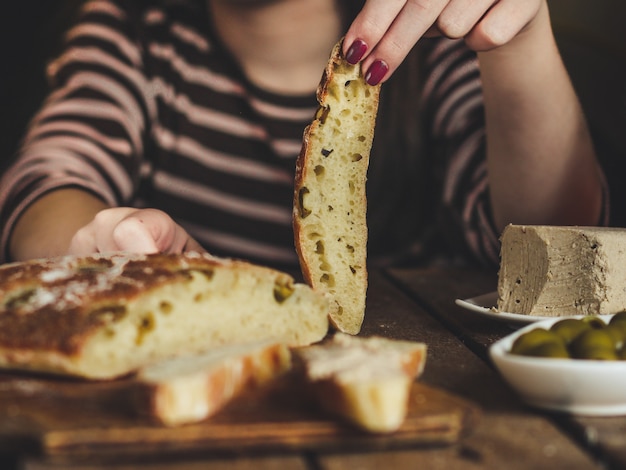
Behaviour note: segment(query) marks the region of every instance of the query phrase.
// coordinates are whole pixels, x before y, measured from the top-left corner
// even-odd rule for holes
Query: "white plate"
[[[474,312],[485,316],[495,320],[505,322],[512,325],[518,326],[529,324],[541,320],[555,318],[553,317],[526,315],[496,311],[495,307],[497,303],[497,292],[492,292],[475,297],[466,299],[456,299],[455,303],[460,306]]]
[[[528,325],[494,343],[489,350],[490,355],[497,368],[508,384],[517,391],[524,401],[533,406],[585,416],[611,416],[626,415],[626,361],[611,361],[541,358],[516,355],[509,353],[512,343],[521,335],[535,328],[547,328],[563,318],[553,318]],[[600,315],[607,322],[613,315]],[[581,318],[581,315],[567,318]]]

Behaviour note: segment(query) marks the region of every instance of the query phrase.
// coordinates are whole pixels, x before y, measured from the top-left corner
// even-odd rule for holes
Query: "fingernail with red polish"
[[[366,52],[368,48],[367,44],[361,39],[356,39],[351,45],[346,53],[345,58],[347,62],[353,65],[359,62],[362,58]]]
[[[384,77],[387,73],[389,69],[388,65],[382,60],[375,60],[371,65],[366,73],[364,78],[367,83],[372,86],[377,85]]]

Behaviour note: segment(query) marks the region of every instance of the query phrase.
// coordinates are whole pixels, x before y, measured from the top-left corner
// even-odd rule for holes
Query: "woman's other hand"
[[[139,209],[122,207],[105,209],[97,213],[91,222],[78,230],[71,240],[69,248],[69,254],[77,255],[121,251],[147,254],[152,253],[180,253],[184,251],[205,251],[199,244],[188,235],[186,231],[164,212],[156,209]]]
[[[352,63],[363,61],[362,65],[366,81],[372,85],[385,81],[397,68],[420,38],[424,36],[441,35],[455,39],[463,38],[469,47],[478,52],[488,51],[508,43],[531,24],[541,11],[548,11],[541,8],[544,0],[367,0],[362,10],[356,18],[346,34],[343,51],[347,60]]]

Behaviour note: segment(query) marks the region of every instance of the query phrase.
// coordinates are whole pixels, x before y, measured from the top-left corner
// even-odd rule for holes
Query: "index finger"
[[[362,41],[367,47],[361,56],[359,56],[357,61],[366,57],[381,39],[403,7],[407,0],[389,0],[380,2],[379,0],[367,0],[362,9],[353,21],[345,36],[343,47],[344,56],[348,57],[350,47],[358,40]]]
[[[359,39],[367,45],[367,49],[360,59],[363,59],[362,69],[368,70],[374,61],[383,61],[388,67],[387,77],[394,71],[421,37],[429,30],[450,0],[367,0],[363,8],[354,20],[347,33],[344,42],[344,55],[348,58],[351,52],[351,48]]]

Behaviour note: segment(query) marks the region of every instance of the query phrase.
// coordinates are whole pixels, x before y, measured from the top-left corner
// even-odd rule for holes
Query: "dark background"
[[[74,0],[21,0],[4,3],[0,15],[0,58],[2,65],[0,72],[0,171],[5,167],[15,150],[28,121],[43,100],[46,85],[44,75],[46,61],[56,51],[59,44],[61,32],[69,23],[70,11],[78,2]]]
[[[611,195],[611,225],[626,227],[626,125],[626,30],[623,26],[626,22],[626,3],[622,0],[547,0],[551,7],[554,29],[564,61],[569,71],[586,113],[600,159],[609,183]]]
[[[555,29],[561,52],[582,102],[592,130],[601,161],[610,183],[612,208],[612,225],[626,227],[626,184],[622,183],[626,175],[626,35],[623,26],[626,21],[626,2],[619,0],[549,0]],[[27,122],[39,105],[45,93],[44,71],[46,62],[58,46],[60,33],[69,24],[71,12],[79,0],[20,0],[5,3],[0,18],[2,68],[0,74],[0,171],[5,167],[14,153]]]

